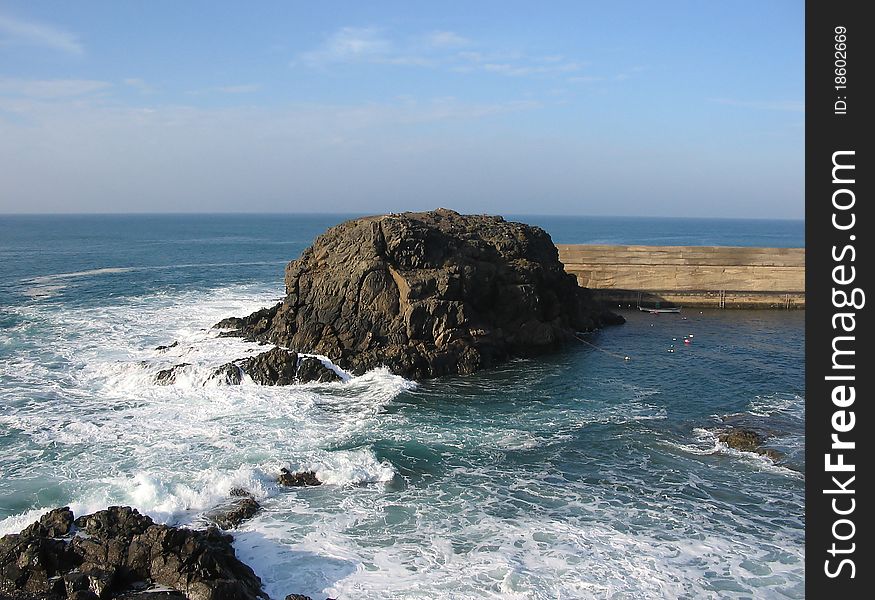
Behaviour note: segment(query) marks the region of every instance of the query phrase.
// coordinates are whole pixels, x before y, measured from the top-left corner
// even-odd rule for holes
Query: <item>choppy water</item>
[[[247,487],[265,508],[236,534],[237,554],[256,570],[275,599],[292,592],[344,598],[803,598],[804,329],[802,312],[687,311],[682,316],[627,313],[628,323],[588,337],[597,348],[633,358],[627,362],[583,344],[557,355],[513,362],[494,371],[418,384],[379,370],[343,383],[282,388],[204,385],[210,367],[264,348],[235,339],[217,338],[208,328],[222,317],[248,313],[282,296],[282,266],[338,217],[0,217],[0,534],[18,530],[48,508],[69,503],[77,513],[128,503],[162,521],[197,525],[199,513],[227,499],[230,487]],[[755,423],[774,432],[769,444],[787,455],[781,463],[721,447],[713,433],[725,419]],[[579,240],[566,220],[549,226],[557,240],[645,243],[658,227],[578,221]],[[281,467],[317,469],[326,486],[283,490],[272,479]],[[171,387],[153,385],[157,370],[182,362],[192,365]],[[725,227],[719,235],[741,245],[768,245],[754,235],[734,237]],[[801,225],[785,224],[785,245],[801,245]],[[728,243],[693,239],[676,230],[677,243]],[[164,353],[153,348],[174,341],[180,344]]]

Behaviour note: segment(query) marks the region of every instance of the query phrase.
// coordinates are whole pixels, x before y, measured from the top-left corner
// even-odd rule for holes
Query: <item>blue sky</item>
[[[0,0],[0,212],[384,212],[445,206],[469,213],[635,215],[802,218],[804,210],[804,5],[802,1],[478,2],[170,2],[32,2]]]

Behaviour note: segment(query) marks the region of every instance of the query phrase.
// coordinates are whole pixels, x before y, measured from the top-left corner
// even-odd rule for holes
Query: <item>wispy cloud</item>
[[[514,77],[521,77],[539,75],[557,75],[574,73],[583,69],[586,65],[581,62],[568,59],[562,55],[530,56],[520,53],[486,53],[475,51],[462,51],[454,55],[456,61],[451,67],[453,71],[465,73],[472,72],[481,72]]]
[[[303,53],[298,57],[300,62],[309,66],[322,66],[333,63],[338,63],[379,60],[388,56],[392,50],[392,43],[382,35],[381,29],[373,28],[344,27],[330,35],[321,46],[311,51]]]
[[[803,101],[785,100],[787,101],[750,101],[726,98],[713,98],[709,101],[719,104],[743,108],[758,110],[780,111],[789,112],[805,112],[805,106]]]
[[[426,40],[429,45],[439,48],[457,48],[470,45],[472,42],[468,39],[452,31],[434,31],[426,36]]]
[[[145,94],[150,94],[156,91],[154,87],[142,79],[140,78],[126,78],[121,82],[126,85],[136,89],[141,92]]]
[[[456,70],[463,72],[475,70],[515,77],[543,74],[551,74],[575,72],[580,70],[584,65],[574,62],[567,62],[552,64],[534,64],[522,62],[513,63],[507,62],[481,62],[475,64],[457,67]]]
[[[10,96],[17,96],[46,99],[81,96],[109,88],[112,84],[102,81],[94,80],[72,79],[36,80],[12,78],[0,78],[0,94]]]
[[[461,73],[481,72],[512,77],[565,74],[579,71],[586,65],[578,61],[568,59],[561,55],[529,56],[519,52],[488,52],[477,50],[477,43],[453,31],[442,30],[414,36],[403,42],[393,41],[383,29],[344,27],[329,35],[319,47],[300,54],[292,64],[323,68],[340,63],[360,63],[405,66],[419,66]]]
[[[0,45],[19,45],[45,47],[72,55],[84,55],[84,49],[78,38],[73,34],[48,24],[15,18],[0,13]]]

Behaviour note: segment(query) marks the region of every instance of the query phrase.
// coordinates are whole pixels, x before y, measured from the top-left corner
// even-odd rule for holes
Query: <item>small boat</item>
[[[672,307],[660,308],[646,307],[638,306],[638,309],[643,312],[646,312],[651,314],[670,313],[675,314],[680,313],[682,307]]]

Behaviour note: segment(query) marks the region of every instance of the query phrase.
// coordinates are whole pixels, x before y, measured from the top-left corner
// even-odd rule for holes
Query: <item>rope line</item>
[[[617,358],[621,360],[627,361],[631,360],[631,357],[627,355],[623,355],[609,351],[594,344],[582,338],[579,334],[575,334],[575,338],[579,341],[597,350],[609,355]]]

